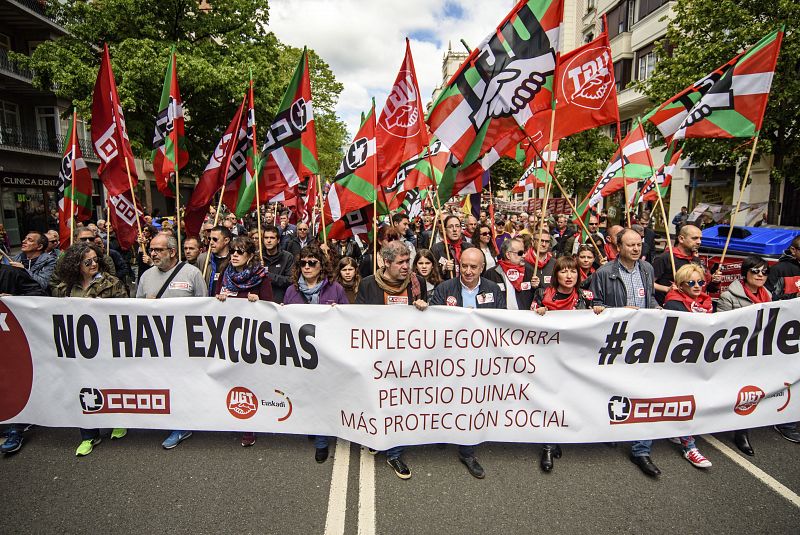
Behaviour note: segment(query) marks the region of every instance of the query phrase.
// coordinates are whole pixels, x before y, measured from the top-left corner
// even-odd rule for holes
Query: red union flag
[[[404,60],[377,124],[376,134],[378,150],[378,184],[384,186],[392,186],[398,175],[397,171],[401,164],[418,155],[429,143],[427,128],[424,122],[424,113],[408,39],[406,39],[406,51]]]
[[[126,251],[136,244],[138,233],[138,227],[137,218],[144,214],[138,202],[134,203],[130,190],[127,190],[118,195],[110,196],[108,200],[108,204],[110,220],[121,248]]]
[[[102,159],[98,169],[98,174],[111,195],[118,195],[136,185],[138,181],[131,149],[125,125],[124,115],[120,103],[110,61],[108,45],[105,44],[101,64],[93,93],[91,134],[96,153]]]

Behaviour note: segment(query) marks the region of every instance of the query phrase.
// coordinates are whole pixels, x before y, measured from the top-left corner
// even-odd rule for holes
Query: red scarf
[[[692,254],[687,254],[682,251],[680,247],[677,247],[673,248],[673,257],[681,259],[686,260],[690,262],[694,260],[695,258],[696,257]]]
[[[759,288],[757,294],[753,294],[749,289],[746,284],[742,283],[743,288],[746,296],[755,304],[770,302],[771,300],[771,296],[763,286]]]
[[[524,273],[525,269],[524,266],[519,266],[507,260],[503,259],[497,263],[501,267],[509,281],[515,289],[517,291],[521,291],[521,286],[524,281]]]
[[[535,248],[532,247],[525,256],[525,261],[532,265],[536,265],[539,270],[543,269],[551,259],[552,253],[548,252],[543,260],[539,260],[538,256],[535,252]]]
[[[607,260],[609,261],[613,261],[618,256],[618,252],[608,243],[607,242],[604,246],[604,254]]]
[[[556,289],[552,286],[548,286],[545,290],[542,300],[542,305],[549,310],[575,310],[579,299],[579,296],[576,288],[574,287],[570,295],[565,299],[555,300]]]
[[[579,266],[578,268],[580,276],[580,282],[584,281],[595,272],[594,268],[590,267],[588,273],[581,268]]]
[[[448,245],[453,248],[454,256],[454,261],[457,266],[460,261],[460,258],[462,250],[462,241],[460,240],[454,243],[448,241]]]
[[[713,309],[712,301],[709,295],[705,293],[701,293],[696,299],[679,290],[671,289],[667,294],[664,301],[665,303],[669,301],[678,301],[682,303],[688,312],[703,313],[712,313]]]

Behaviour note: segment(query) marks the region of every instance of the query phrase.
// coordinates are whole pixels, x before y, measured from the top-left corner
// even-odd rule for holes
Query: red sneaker
[[[712,466],[712,463],[701,454],[697,448],[693,448],[683,453],[684,457],[694,466],[698,468],[708,468]]]

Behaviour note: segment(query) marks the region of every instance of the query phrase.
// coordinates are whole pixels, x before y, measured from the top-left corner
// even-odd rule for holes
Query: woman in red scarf
[[[532,307],[538,314],[543,315],[549,310],[584,310],[590,308],[591,302],[586,300],[579,288],[579,270],[577,262],[573,257],[564,256],[556,259],[550,284],[545,287],[540,288],[536,291]],[[550,472],[553,468],[555,459],[561,457],[562,453],[560,445],[556,444],[543,444],[540,465],[544,472]]]
[[[678,269],[675,275],[675,284],[665,297],[663,309],[681,312],[712,313],[713,307],[711,299],[704,291],[707,278],[703,267],[694,263],[689,263]],[[713,464],[701,454],[696,446],[693,436],[682,436],[684,437],[669,439],[673,442],[681,444],[684,458],[694,466],[698,468],[710,468]]]
[[[723,292],[717,304],[717,311],[723,312],[740,308],[754,304],[769,302],[771,297],[768,291],[764,288],[769,271],[769,263],[758,255],[752,255],[745,258],[742,263],[741,272],[742,279],[733,281],[727,290]],[[749,430],[737,430],[734,436],[734,441],[738,449],[747,455],[754,456],[754,451],[749,440]]]
[[[582,244],[579,247],[575,256],[580,282],[579,288],[584,291],[584,295],[591,302],[591,296],[586,294],[590,289],[593,276],[595,272],[594,264],[596,259],[596,250],[591,244]]]

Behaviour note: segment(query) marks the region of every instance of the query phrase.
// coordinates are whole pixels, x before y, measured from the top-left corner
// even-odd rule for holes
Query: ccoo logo
[[[255,394],[245,387],[238,386],[231,389],[227,396],[227,406],[231,415],[239,419],[248,419],[256,414],[258,407],[258,400]]]
[[[734,413],[744,416],[751,414],[756,408],[758,404],[765,396],[765,392],[757,386],[749,385],[744,387],[739,391],[734,409]]]
[[[620,424],[647,423],[669,421],[685,421],[692,420],[695,412],[696,406],[694,397],[690,395],[655,398],[632,399],[624,396],[615,395],[610,398],[608,404],[608,412],[611,425]]]

